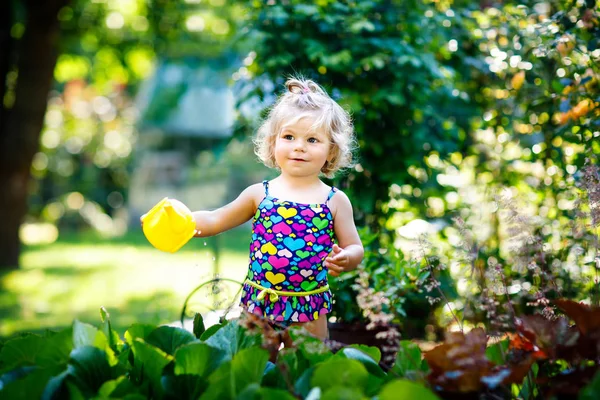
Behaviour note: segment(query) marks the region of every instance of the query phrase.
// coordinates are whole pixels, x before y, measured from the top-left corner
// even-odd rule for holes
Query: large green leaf
[[[86,397],[95,395],[103,384],[108,381],[115,378],[113,369],[109,363],[107,353],[104,351],[92,346],[84,346],[76,348],[72,351],[68,369],[69,373],[69,380],[72,380]]]
[[[267,351],[259,347],[253,347],[240,350],[234,357],[231,368],[235,386],[236,394],[240,392],[247,386],[253,383],[260,383],[262,379],[269,356]]]
[[[143,395],[141,391],[141,387],[136,385],[130,380],[128,376],[123,375],[115,379],[105,382],[98,391],[98,398],[102,400],[109,398],[129,400],[147,399],[147,396]]]
[[[207,389],[200,398],[200,400],[226,400],[235,398],[234,388],[232,384],[231,361],[226,361],[220,365],[218,369],[211,374],[209,378],[209,385]]]
[[[173,357],[158,348],[147,343],[138,337],[133,343],[132,349],[134,356],[132,375],[141,382],[148,382],[156,394],[162,393],[162,385],[160,380],[164,367],[172,361]]]
[[[185,375],[166,375],[161,378],[161,382],[164,394],[164,398],[168,400],[191,399],[198,399],[202,393],[206,390],[208,384],[207,380],[197,375]]]
[[[341,386],[335,386],[326,391],[320,398],[322,400],[336,400],[340,399],[349,400],[359,400],[368,399],[365,395],[353,388]]]
[[[257,335],[252,335],[245,329],[240,326],[236,321],[232,321],[220,329],[209,338],[206,341],[207,344],[213,347],[223,350],[225,353],[226,359],[232,359],[234,355],[243,349],[262,344],[262,338]]]
[[[209,386],[206,392],[202,395],[201,400],[209,400],[234,399],[248,387],[253,384],[259,384],[262,378],[264,370],[268,360],[268,353],[264,349],[257,347],[240,350],[234,357],[232,361],[223,363],[209,378]]]
[[[215,370],[216,370],[226,357],[225,353],[223,350],[212,347],[205,343],[192,343],[181,347],[177,350],[174,356],[175,360],[175,367],[174,371],[176,375],[184,374],[193,375],[197,375],[203,377],[207,377]]]
[[[22,400],[41,399],[46,385],[56,371],[52,369],[42,369],[36,368],[23,376],[4,384],[0,381],[0,399]]]
[[[375,360],[368,355],[362,351],[354,348],[347,347],[340,352],[349,359],[353,359],[358,361],[362,363],[366,368],[369,373],[374,375],[378,377],[382,377],[386,376],[386,374]]]
[[[381,359],[381,350],[377,347],[358,344],[353,344],[349,346],[346,348],[351,348],[359,350],[364,353],[365,353],[369,356],[377,363],[379,363]]]
[[[13,369],[16,367],[21,366],[36,365],[38,355],[43,349],[45,345],[46,339],[36,335],[28,335],[26,336],[12,339],[5,343],[0,352],[0,372],[5,372]]]
[[[44,347],[42,348],[37,357],[36,364],[42,367],[48,367],[57,365],[64,366],[68,363],[71,352],[73,349],[73,332],[72,328],[68,328],[51,335],[46,338]]]
[[[73,323],[73,344],[74,348],[77,348],[85,346],[93,346],[103,350],[107,347],[110,347],[107,338],[102,331],[92,325],[75,320]]]
[[[406,380],[396,380],[385,385],[379,394],[378,399],[381,400],[414,399],[423,400],[439,400],[439,398],[432,392],[421,384]]]
[[[147,343],[157,347],[168,354],[173,355],[177,349],[181,346],[197,340],[193,334],[181,328],[166,326],[160,326],[154,330],[147,336],[145,340]]]
[[[156,327],[148,324],[133,324],[125,333],[125,339],[127,344],[132,345],[136,338],[141,338],[139,339],[145,340],[148,335],[156,329]]]
[[[69,376],[69,370],[65,370],[60,373],[54,376],[49,380],[45,386],[43,393],[41,397],[42,400],[60,400],[67,397],[67,389],[65,385],[66,380]]]
[[[267,368],[262,380],[262,385],[268,387],[284,389],[288,389],[288,382],[295,382],[298,376],[298,363],[297,356],[295,351],[287,351],[284,349],[279,352],[277,359],[277,365],[273,365],[273,368]]]
[[[334,357],[321,364],[317,365],[311,380],[311,385],[320,387],[325,392],[332,387],[339,386],[349,387],[363,392],[367,385],[369,375],[364,365],[358,361],[351,359],[346,359],[339,357]]]
[[[297,399],[286,390],[262,387],[257,384],[251,384],[244,389],[236,398],[236,400],[294,400]]]

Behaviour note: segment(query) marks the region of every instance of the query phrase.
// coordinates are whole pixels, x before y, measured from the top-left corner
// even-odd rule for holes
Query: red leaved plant
[[[447,332],[444,343],[425,353],[424,357],[431,370],[427,378],[431,385],[437,390],[447,392],[473,393],[488,390],[496,390],[499,386],[514,383],[521,383],[534,359],[530,357],[517,364],[504,366],[497,366],[486,357],[486,350],[488,338],[483,329],[475,328],[466,334],[459,332]]]
[[[543,397],[550,397],[558,395],[576,395],[583,387],[587,385],[598,370],[598,364],[600,360],[600,307],[593,307],[570,300],[560,299],[553,302],[575,325],[570,325],[568,319],[563,317],[551,320],[538,315],[523,317],[517,320],[518,340],[521,344],[509,348],[509,353],[512,357],[523,358],[533,357],[540,360],[540,369],[536,381]],[[561,369],[556,368],[558,359],[569,364]]]

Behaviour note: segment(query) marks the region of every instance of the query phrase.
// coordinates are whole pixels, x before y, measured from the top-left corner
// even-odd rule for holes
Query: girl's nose
[[[305,150],[305,144],[303,140],[299,140],[295,141],[295,150],[296,150],[304,152]]]

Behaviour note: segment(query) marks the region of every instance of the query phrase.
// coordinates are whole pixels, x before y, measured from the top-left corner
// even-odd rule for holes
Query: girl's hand
[[[333,276],[338,276],[345,271],[348,266],[350,261],[348,253],[343,249],[336,244],[334,244],[331,252],[325,260],[324,264],[329,270],[329,274]]]

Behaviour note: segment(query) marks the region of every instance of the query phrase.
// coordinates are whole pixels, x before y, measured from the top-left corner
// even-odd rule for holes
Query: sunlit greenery
[[[219,236],[218,264],[214,259],[215,239],[194,239],[176,254],[162,253],[150,246],[139,230],[112,242],[93,234],[86,237],[72,235],[60,239],[54,244],[29,247],[23,254],[21,269],[0,275],[0,313],[2,317],[0,336],[9,336],[19,331],[37,331],[69,325],[74,317],[89,320],[97,320],[99,307],[122,311],[113,317],[116,326],[126,327],[135,322],[162,323],[173,323],[177,321],[187,295],[201,283],[214,277],[215,272],[222,277],[242,282],[245,276],[247,260],[246,247],[246,229]],[[202,291],[193,297],[191,306],[193,310],[205,312],[214,308],[214,299],[208,291]],[[230,292],[224,294],[216,300],[231,304],[238,288],[233,287]]]

